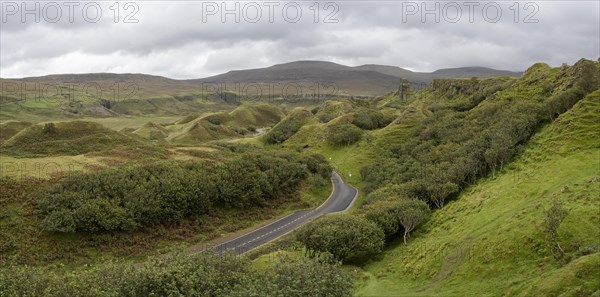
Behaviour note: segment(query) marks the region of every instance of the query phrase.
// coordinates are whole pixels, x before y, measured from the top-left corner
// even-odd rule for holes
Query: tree
[[[42,131],[44,134],[56,134],[57,130],[55,124],[50,122],[51,123],[46,123],[43,128]]]
[[[438,183],[432,182],[428,184],[427,189],[429,196],[431,202],[434,203],[437,208],[441,208],[444,206],[445,200],[448,196],[454,193],[458,192],[459,189],[457,184],[448,181],[444,183]]]
[[[426,221],[430,213],[430,210],[428,206],[425,202],[421,200],[412,199],[410,200],[404,200],[399,203],[398,208],[398,218],[400,223],[404,229],[404,234],[403,238],[406,245],[407,243],[407,237],[409,237],[412,230],[420,224]]]
[[[393,200],[387,199],[389,200],[378,200],[372,203],[367,205],[362,208],[360,214],[366,219],[376,224],[384,233],[388,237],[394,235],[398,232],[400,228],[400,224],[398,216],[398,211],[399,201]]]
[[[406,197],[405,191],[405,187],[398,184],[389,184],[379,188],[371,192],[367,196],[363,201],[362,205],[367,205],[381,200],[394,199],[398,199]]]
[[[313,255],[319,252],[328,252],[335,256],[339,261],[354,261],[358,262],[367,256],[380,253],[384,246],[384,233],[378,226],[367,220],[355,216],[344,214],[337,215],[328,215],[308,224],[300,229],[297,234],[297,240],[304,244],[309,252]]]

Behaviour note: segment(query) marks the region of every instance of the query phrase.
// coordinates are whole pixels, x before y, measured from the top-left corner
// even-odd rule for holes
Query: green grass
[[[141,143],[125,135],[96,123],[83,121],[74,121],[70,122],[62,122],[39,124],[27,127],[3,143],[0,147],[2,153],[19,156],[32,155],[46,156],[57,155],[76,155],[88,152],[109,149],[123,146],[140,145]]]
[[[150,122],[148,122],[141,127],[135,130],[133,133],[143,138],[150,139],[158,140],[159,139],[163,139],[167,137],[169,133],[169,130],[161,125],[156,123]]]
[[[262,103],[257,103],[253,104],[244,104],[238,107],[229,113],[229,116],[225,123],[227,125],[246,128],[250,126],[257,128],[264,127],[269,127],[275,125],[285,117],[285,114],[278,108],[276,106]]]
[[[32,125],[32,123],[28,122],[12,121],[8,121],[10,122],[2,123],[0,125],[0,144],[9,139],[13,136],[15,135],[22,130]]]
[[[178,115],[176,116],[141,116],[119,117],[97,118],[88,117],[84,118],[86,121],[95,122],[101,124],[106,127],[119,131],[125,129],[137,129],[145,125],[146,123],[151,122],[158,124],[167,126],[181,119],[183,117]]]
[[[101,160],[101,158],[81,155],[75,156],[62,156],[31,158],[18,158],[6,156],[0,156],[0,177],[8,177],[16,179],[32,178],[47,179],[64,176],[78,172],[84,172],[94,168],[104,167],[105,165]]]
[[[545,128],[530,141],[524,153],[494,178],[487,178],[466,189],[445,207],[434,212],[431,219],[414,233],[407,246],[396,241],[376,261],[367,265],[358,280],[356,294],[362,296],[452,296],[543,295],[586,296],[599,290],[598,241],[600,235],[598,210],[600,206],[598,194],[600,170],[598,160],[600,117],[597,111],[600,106],[600,90],[584,99],[553,123]],[[559,229],[560,241],[570,261],[567,265],[553,258],[543,232],[545,212],[554,198],[560,200],[570,212]]]

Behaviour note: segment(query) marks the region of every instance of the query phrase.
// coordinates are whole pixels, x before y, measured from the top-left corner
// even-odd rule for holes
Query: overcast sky
[[[0,34],[0,76],[5,78],[64,73],[112,72],[119,73],[145,73],[181,79],[206,77],[236,69],[256,68],[298,60],[325,60],[352,66],[367,64],[387,64],[419,71],[431,71],[442,68],[469,66],[482,66],[510,70],[524,70],[533,63],[543,61],[555,66],[565,62],[571,64],[583,57],[596,60],[600,55],[600,1],[552,1],[530,2],[499,1],[483,6],[487,3],[428,1],[423,8],[420,1],[339,1],[313,3],[297,1],[284,7],[285,3],[245,2],[156,1],[136,2],[126,6],[125,2],[83,2],[76,7],[59,1],[51,5],[39,1],[39,11],[23,15],[24,9],[35,9],[36,2],[27,2],[23,8],[20,1],[2,1],[2,16]],[[223,8],[237,12],[223,16]],[[425,9],[434,11],[424,16],[420,13]]]

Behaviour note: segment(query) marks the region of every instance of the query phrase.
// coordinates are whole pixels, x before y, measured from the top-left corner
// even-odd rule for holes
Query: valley
[[[0,117],[0,292],[67,295],[89,294],[93,296],[150,294],[167,295],[167,282],[196,293],[209,286],[215,295],[242,296],[278,291],[283,295],[297,289],[288,279],[314,284],[317,295],[400,296],[517,295],[590,296],[599,292],[598,208],[599,154],[600,63],[581,58],[574,66],[553,67],[539,62],[521,73],[470,67],[419,73],[391,66],[369,65],[350,67],[333,63],[305,61],[234,72],[199,80],[176,80],[139,74],[56,75],[21,79],[1,79],[3,93]],[[339,91],[321,96],[248,96],[239,90],[216,89],[214,84],[270,82],[335,83]],[[104,95],[114,88],[136,90],[120,100],[86,95],[92,85]],[[230,248],[243,255],[189,253],[210,245]],[[69,92],[48,96],[32,86],[52,85]],[[328,208],[336,193],[343,188],[346,194],[341,207]],[[236,249],[259,236],[249,253]],[[212,285],[199,285],[186,279],[193,276]],[[330,286],[320,285],[322,275],[332,278]],[[566,214],[557,220],[551,210]],[[203,267],[205,274],[192,267]]]

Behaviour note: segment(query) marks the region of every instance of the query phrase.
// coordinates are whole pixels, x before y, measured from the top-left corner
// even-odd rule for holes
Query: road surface
[[[264,244],[274,240],[298,228],[321,215],[338,212],[343,212],[350,208],[357,195],[357,190],[351,186],[345,183],[337,173],[333,172],[331,177],[333,185],[333,191],[329,198],[317,209],[298,211],[269,224],[231,240],[212,247],[218,254],[229,252],[234,252],[237,254],[242,254]]]

